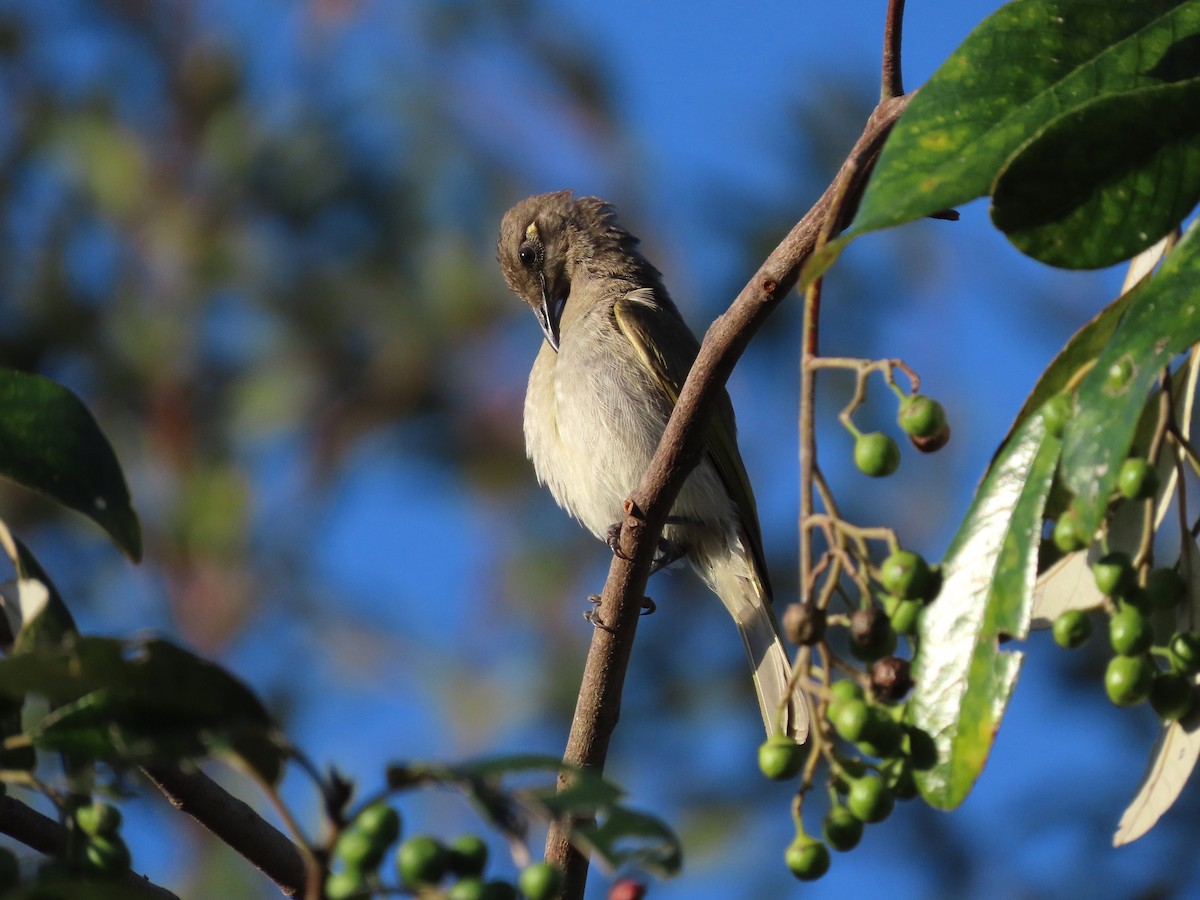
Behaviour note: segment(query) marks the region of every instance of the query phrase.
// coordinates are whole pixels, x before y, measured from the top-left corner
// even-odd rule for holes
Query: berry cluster
[[[563,884],[562,870],[545,863],[530,864],[522,870],[515,885],[502,880],[483,880],[489,851],[487,844],[477,835],[463,835],[447,845],[429,835],[417,835],[400,842],[394,857],[401,891],[423,896],[448,879],[453,882],[438,895],[450,900],[517,900],[520,896],[532,900],[550,900],[560,894]],[[389,848],[400,838],[401,826],[399,814],[385,802],[378,802],[365,807],[339,835],[333,849],[333,861],[336,869],[326,880],[325,895],[331,900],[371,896],[376,892],[396,892],[383,886],[379,868]]]
[[[896,801],[915,798],[914,759],[924,745],[905,723],[906,698],[912,686],[909,662],[917,650],[920,613],[939,593],[942,575],[918,553],[901,548],[890,530],[857,528],[841,518],[821,481],[826,514],[808,516],[803,528],[822,534],[827,549],[807,576],[804,602],[787,606],[782,617],[783,634],[799,647],[795,676],[808,695],[814,715],[810,744],[802,748],[781,733],[770,737],[759,749],[759,766],[765,775],[777,781],[801,777],[794,809],[797,835],[784,854],[787,867],[801,880],[819,879],[830,867],[830,850],[846,852],[858,845],[865,826],[888,818]],[[865,381],[872,372],[881,372],[899,398],[898,424],[918,450],[930,453],[945,445],[951,434],[942,405],[916,390],[916,378],[898,361],[822,360],[823,364],[855,368],[859,381],[854,397],[839,418],[855,437],[854,460],[860,471],[877,478],[894,473],[900,462],[900,450],[894,439],[882,432],[861,433],[850,416],[865,400]],[[817,766],[823,761],[828,769],[830,805],[817,838],[806,831],[801,813],[804,798],[814,786]],[[907,372],[914,385],[913,393],[903,392],[892,379],[895,367]],[[885,542],[889,552],[877,565],[872,558],[871,542]],[[846,612],[831,609],[840,600]]]

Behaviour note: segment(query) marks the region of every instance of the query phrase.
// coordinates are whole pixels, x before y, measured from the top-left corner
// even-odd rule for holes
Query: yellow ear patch
[[[525,234],[527,240],[537,240],[539,236],[538,227],[537,229],[536,223],[530,223],[527,228]]]

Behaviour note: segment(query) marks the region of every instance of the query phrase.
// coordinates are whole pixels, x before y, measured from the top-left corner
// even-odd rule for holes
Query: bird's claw
[[[620,548],[621,523],[614,523],[608,527],[605,539],[614,556],[627,561],[631,558]]]
[[[596,594],[588,596],[588,602],[592,604],[592,608],[587,610],[583,613],[584,619],[595,627],[614,634],[615,630],[610,626],[603,622],[599,614],[599,607],[602,601],[601,595]]]

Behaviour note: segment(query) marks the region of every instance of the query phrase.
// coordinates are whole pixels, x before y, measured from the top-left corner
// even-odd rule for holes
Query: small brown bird
[[[638,240],[618,223],[611,206],[603,200],[562,191],[527,198],[512,208],[503,218],[497,254],[507,284],[535,313],[545,337],[530,374],[523,417],[526,447],[539,481],[548,486],[558,504],[603,540],[623,515],[623,502],[642,479],[700,346],[666,292],[659,272],[638,251]],[[737,446],[733,408],[725,393],[711,423],[706,453],[681,490],[664,531],[664,539],[686,557],[705,583],[719,596],[737,624],[752,665],[756,689],[767,733],[784,732],[803,742],[809,727],[804,695],[788,691],[790,664],[771,607],[771,595],[753,494]]]

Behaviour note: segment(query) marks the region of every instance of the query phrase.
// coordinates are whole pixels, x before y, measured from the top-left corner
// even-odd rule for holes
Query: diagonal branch
[[[297,846],[244,802],[230,794],[205,774],[197,770],[185,771],[177,765],[164,764],[143,767],[143,773],[167,798],[174,807],[189,815],[259,869],[277,885],[285,896],[295,897],[304,894],[306,876],[304,860]]]
[[[664,522],[686,477],[701,459],[710,417],[732,369],[756,331],[796,283],[822,232],[837,233],[852,218],[871,167],[892,127],[911,99],[912,94],[883,99],[872,113],[849,156],[824,194],[767,258],[728,309],[709,328],[654,457],[640,484],[628,500],[620,538],[621,556],[614,556],[601,598],[600,616],[612,629],[595,629],[565,754],[567,763],[603,770],[611,735],[619,717],[621,694],[651,563]],[[588,859],[569,845],[569,822],[552,828],[547,840],[546,859],[567,870],[566,898],[582,897],[587,873]],[[839,221],[828,222],[832,211]]]
[[[10,796],[0,796],[0,832],[47,856],[59,856],[67,850],[68,832],[64,825]],[[144,897],[148,900],[178,900],[176,894],[131,871],[124,874],[118,884],[129,891],[129,897]]]

